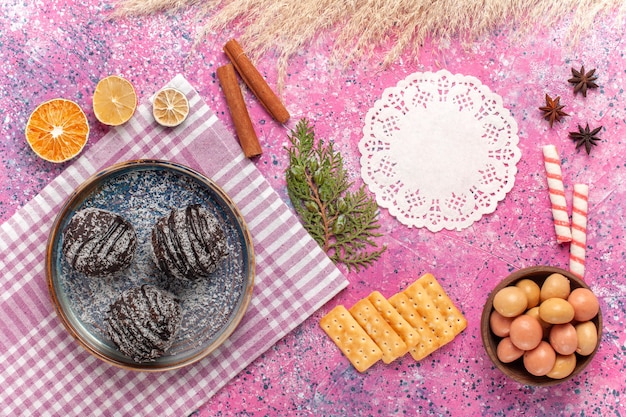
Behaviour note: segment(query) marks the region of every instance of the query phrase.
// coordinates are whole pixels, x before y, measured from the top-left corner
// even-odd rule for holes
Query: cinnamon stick
[[[283,124],[287,122],[291,116],[279,98],[273,91],[245,53],[240,45],[235,39],[231,39],[225,45],[223,49],[248,87],[260,101],[263,106],[274,119]]]
[[[258,138],[255,132],[246,106],[243,97],[234,68],[232,64],[227,64],[217,69],[217,75],[224,93],[240,144],[246,157],[250,158],[261,155],[262,151]]]

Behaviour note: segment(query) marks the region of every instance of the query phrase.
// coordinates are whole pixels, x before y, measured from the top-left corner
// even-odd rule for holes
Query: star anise
[[[594,82],[599,78],[595,75],[595,69],[590,70],[589,72],[585,72],[584,66],[581,66],[580,72],[571,67],[571,70],[573,77],[568,80],[568,82],[574,84],[574,93],[582,92],[583,97],[586,97],[588,89],[596,88],[599,86]]]
[[[598,141],[601,139],[595,136],[602,130],[602,126],[596,128],[591,131],[588,122],[583,130],[582,126],[578,125],[578,132],[569,132],[569,137],[576,142],[576,149],[578,149],[584,145],[586,151],[589,156],[592,146],[596,146]]]
[[[538,108],[544,113],[544,119],[548,120],[551,128],[552,128],[554,121],[560,121],[563,116],[570,116],[562,110],[565,106],[560,104],[560,95],[553,99],[546,93],[545,99],[546,101],[546,105]]]

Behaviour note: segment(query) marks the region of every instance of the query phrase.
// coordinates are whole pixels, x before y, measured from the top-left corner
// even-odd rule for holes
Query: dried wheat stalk
[[[417,57],[421,45],[428,39],[439,41],[457,37],[469,43],[496,28],[529,32],[537,25],[551,25],[566,16],[571,16],[570,38],[574,43],[584,31],[589,30],[597,16],[616,14],[616,22],[620,23],[626,9],[624,0],[119,0],[115,13],[118,16],[142,15],[169,10],[174,11],[194,5],[203,16],[210,16],[198,39],[225,29],[229,25],[238,23],[244,30],[239,40],[254,59],[270,51],[277,54],[280,83],[285,79],[288,60],[323,34],[333,38],[336,57],[346,63],[368,56],[377,48],[386,48],[383,64],[387,65],[395,61],[403,52],[408,51]]]

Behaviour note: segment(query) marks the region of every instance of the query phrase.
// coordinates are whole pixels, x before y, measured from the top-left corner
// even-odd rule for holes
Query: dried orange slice
[[[153,115],[158,124],[168,127],[172,127],[180,125],[187,117],[189,113],[189,103],[184,93],[172,87],[166,87],[161,90],[155,95],[153,103]]]
[[[79,154],[88,140],[89,132],[89,125],[85,114],[78,104],[70,100],[59,98],[41,103],[31,114],[26,125],[25,134],[27,142],[36,154],[47,161],[58,163],[67,161]]]
[[[120,125],[128,121],[133,115],[137,106],[137,98],[135,90],[132,84],[127,80],[119,76],[114,75],[101,79],[96,86],[93,96],[93,108],[95,116],[101,123],[112,126]]]

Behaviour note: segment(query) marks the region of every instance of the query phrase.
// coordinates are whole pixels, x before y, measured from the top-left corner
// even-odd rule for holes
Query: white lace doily
[[[438,72],[414,73],[391,88],[385,90],[381,99],[368,111],[363,130],[364,136],[358,145],[361,155],[361,172],[364,180],[374,194],[379,205],[386,208],[401,222],[410,227],[425,227],[432,231],[462,229],[469,226],[486,214],[494,211],[498,202],[512,189],[517,171],[516,165],[522,155],[518,148],[517,123],[503,106],[501,97],[492,92],[475,77],[458,75],[443,70]]]

